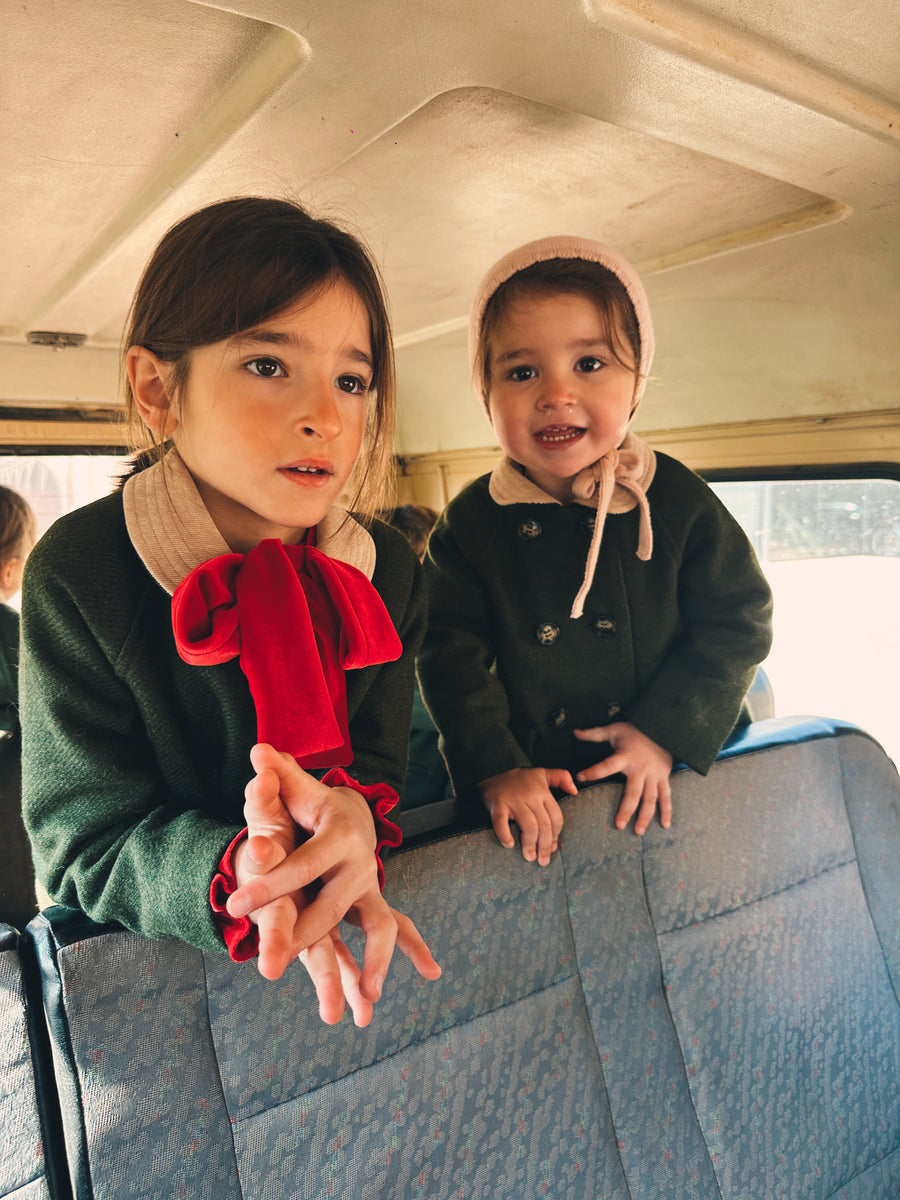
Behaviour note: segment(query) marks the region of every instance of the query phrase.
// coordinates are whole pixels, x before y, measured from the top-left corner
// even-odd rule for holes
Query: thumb
[[[570,795],[576,795],[578,790],[572,778],[571,774],[568,770],[556,768],[548,768],[546,771],[546,778],[548,786],[557,788],[565,792]]]

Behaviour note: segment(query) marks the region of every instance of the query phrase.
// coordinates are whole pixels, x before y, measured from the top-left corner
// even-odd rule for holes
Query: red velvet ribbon
[[[258,739],[291,754],[303,768],[347,766],[352,760],[347,717],[345,670],[398,660],[403,648],[380,595],[362,572],[308,545],[286,546],[276,539],[266,539],[246,555],[224,554],[198,566],[176,588],[171,605],[177,652],[187,663],[205,665],[219,664],[238,656],[256,706]]]

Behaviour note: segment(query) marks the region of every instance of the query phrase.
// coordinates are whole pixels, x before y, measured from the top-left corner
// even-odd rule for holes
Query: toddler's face
[[[524,467],[528,477],[551,496],[565,503],[572,499],[571,484],[576,474],[622,443],[633,407],[636,374],[613,354],[605,318],[593,302],[579,293],[536,293],[511,300],[491,342],[491,382],[488,397],[489,415],[499,442],[507,456]],[[621,358],[624,337],[615,341]]]

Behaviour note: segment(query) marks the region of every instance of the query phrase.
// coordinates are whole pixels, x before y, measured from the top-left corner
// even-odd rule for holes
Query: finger
[[[325,1024],[333,1025],[339,1022],[344,1012],[344,994],[341,971],[335,951],[335,946],[329,933],[325,935],[305,947],[297,956],[307,971],[314,985],[318,1001],[320,1017]]]
[[[620,805],[615,820],[615,826],[622,831],[626,828],[639,805],[641,798],[641,789],[640,784],[628,778]]]
[[[288,809],[292,818],[308,832],[312,832],[321,810],[321,806],[331,789],[302,769],[293,757],[284,752],[277,751],[269,744],[259,743],[251,749],[250,760],[259,777],[270,779],[270,771],[277,779],[277,793],[281,804]]]
[[[294,956],[293,933],[297,918],[296,904],[290,897],[281,897],[254,913],[258,930],[259,944],[257,967],[263,977],[270,980],[279,979]]]
[[[269,837],[283,847],[286,855],[295,846],[296,840],[293,822],[281,800],[277,774],[268,770],[249,781],[245,789],[244,818],[251,837],[260,835]]]
[[[595,742],[603,742],[609,740],[608,732],[610,727],[595,727],[587,729],[577,729],[573,730],[574,735],[581,740]]]
[[[360,926],[366,936],[363,965],[360,982],[360,991],[370,1002],[376,1002],[380,999],[397,938],[398,927],[392,911],[379,894],[376,904],[364,907],[359,905],[354,906],[360,921]]]
[[[672,811],[671,794],[668,777],[661,782],[659,789],[659,806],[660,822],[663,828],[670,828],[672,820]]]
[[[411,919],[398,911],[392,910],[397,926],[396,946],[408,958],[421,976],[431,981],[440,977],[442,969],[433,957],[431,952],[424,939]]]
[[[576,777],[579,782],[591,782],[600,780],[622,772],[627,768],[627,760],[621,755],[613,754],[598,763],[578,773]]]
[[[544,866],[549,865],[551,855],[558,848],[558,834],[562,827],[563,820],[561,810],[555,799],[550,798],[545,804],[539,824],[539,831],[537,847],[537,860],[539,865]]]
[[[635,833],[640,836],[645,833],[651,822],[657,807],[658,790],[654,782],[650,782],[646,785],[635,824]]]
[[[361,988],[361,973],[358,965],[351,952],[336,930],[332,930],[331,936],[338,965],[344,997],[351,1010],[354,1022],[357,1027],[366,1027],[371,1021],[374,1009],[372,1000],[364,995]]]
[[[501,844],[508,849],[512,848],[515,842],[510,825],[510,815],[508,809],[504,806],[496,805],[491,812],[491,819],[494,832]]]
[[[565,792],[570,795],[577,795],[578,789],[573,780],[569,771],[563,769],[547,768],[546,773],[548,786],[557,788]]]
[[[535,861],[540,828],[538,818],[530,808],[523,806],[515,813],[513,818],[519,829],[520,837],[520,846],[523,857],[530,862]]]
[[[265,874],[283,861],[287,853],[286,849],[280,844],[268,836],[252,835],[247,839],[242,864],[243,870],[250,874]]]

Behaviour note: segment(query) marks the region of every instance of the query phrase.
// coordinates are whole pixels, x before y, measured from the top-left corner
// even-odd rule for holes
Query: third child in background
[[[682,464],[653,450],[629,430],[651,368],[654,340],[647,298],[635,270],[614,250],[586,238],[556,237],[529,243],[501,259],[480,283],[470,316],[472,376],[505,457],[491,474],[475,481],[450,503],[431,534],[425,565],[429,584],[429,631],[417,665],[424,696],[438,726],[457,795],[480,793],[501,843],[512,847],[511,821],[519,827],[524,858],[548,864],[564,821],[552,789],[575,795],[577,785],[621,773],[627,778],[615,825],[644,834],[657,808],[664,827],[671,822],[669,776],[675,759],[705,774],[732,728],[750,719],[743,702],[757,666],[769,652],[772,596],[746,536],[708,486]]]

